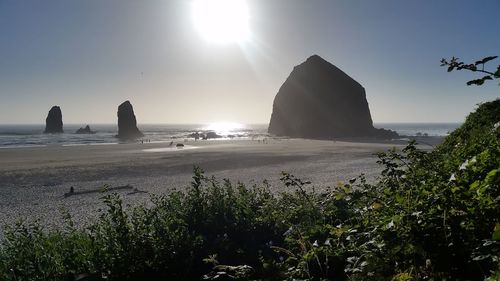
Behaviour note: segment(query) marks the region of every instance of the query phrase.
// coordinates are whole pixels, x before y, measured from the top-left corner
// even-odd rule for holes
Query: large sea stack
[[[338,68],[317,55],[313,55],[303,63],[295,67],[275,97],[272,114],[268,130],[270,134],[293,137],[320,139],[359,137],[392,138],[398,135],[394,132],[387,130],[374,128],[364,88],[360,84]]]
[[[61,110],[59,106],[53,106],[48,113],[46,120],[46,125],[44,133],[63,133],[63,127],[62,114]]]
[[[137,123],[133,108],[129,101],[126,101],[119,105],[117,114],[118,118],[118,133],[117,137],[123,139],[134,139],[144,136],[137,127]]]

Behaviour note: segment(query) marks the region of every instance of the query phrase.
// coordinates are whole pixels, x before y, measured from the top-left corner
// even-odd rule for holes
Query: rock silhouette
[[[63,127],[62,114],[61,110],[59,106],[53,106],[48,113],[46,120],[46,126],[44,132],[45,133],[63,133]]]
[[[210,131],[206,133],[205,138],[207,139],[211,139],[222,138],[222,136],[217,134],[217,133],[213,131]]]
[[[137,123],[133,108],[129,101],[126,101],[119,105],[117,114],[118,118],[118,133],[117,137],[123,139],[135,139],[144,136],[137,127]]]
[[[223,136],[218,134],[214,131],[209,131],[205,133],[203,133],[195,132],[188,135],[188,137],[193,138],[196,140],[200,139],[205,140],[211,139],[222,138]]]
[[[268,130],[273,135],[318,139],[326,139],[348,137],[370,137],[391,138],[397,136],[395,132],[387,130],[374,128],[369,109],[364,88],[360,84],[338,68],[317,55],[313,55],[300,65],[296,66],[279,90],[274,100],[273,110]]]
[[[88,125],[85,127],[80,128],[74,133],[79,134],[95,134],[96,132],[91,130],[89,125]]]

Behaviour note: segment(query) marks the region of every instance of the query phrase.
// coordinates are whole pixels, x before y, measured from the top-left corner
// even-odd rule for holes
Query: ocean
[[[451,132],[460,126],[463,123],[375,123],[374,127],[378,128],[382,128],[389,129],[395,131],[402,136],[415,136],[419,135],[438,136],[447,136]]]
[[[64,134],[43,134],[45,125],[41,124],[35,125],[0,125],[0,149],[20,147],[70,146],[87,145],[109,145],[121,143],[115,136],[117,133],[117,124],[98,124],[90,126],[92,130],[97,132],[94,134],[75,134],[77,129],[86,125],[82,124],[64,124]],[[215,124],[191,124],[187,125],[177,124],[139,124],[138,127],[145,135],[144,139],[154,143],[169,142],[176,139],[187,139],[191,133],[214,131],[225,139],[231,138],[236,139],[261,138],[267,137],[267,124],[253,124],[245,125],[226,123],[217,123]],[[459,126],[461,123],[375,123],[374,127],[395,130],[398,134],[406,136],[415,136],[421,134],[426,134],[430,136],[445,136]]]

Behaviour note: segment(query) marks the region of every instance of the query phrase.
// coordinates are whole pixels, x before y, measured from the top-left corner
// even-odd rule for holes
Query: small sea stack
[[[132,104],[128,100],[119,105],[117,114],[118,120],[118,133],[117,137],[121,139],[136,139],[144,136],[142,132],[137,128],[137,123]]]
[[[75,133],[78,134],[95,134],[96,132],[91,130],[90,126],[88,124],[87,126],[79,128]]]
[[[57,133],[63,133],[63,127],[62,114],[61,110],[59,106],[53,106],[48,113],[46,120],[46,126],[44,132],[45,133],[50,133],[48,134]]]
[[[315,139],[349,138],[354,137],[385,138],[393,138],[398,136],[394,131],[374,128],[366,96],[364,87],[337,67],[317,55],[313,55],[300,65],[296,66],[279,90],[274,100],[272,114],[268,130],[270,134],[293,137]]]
[[[217,134],[217,133],[213,131],[210,131],[206,133],[205,138],[208,139],[213,139],[222,138],[223,136]]]

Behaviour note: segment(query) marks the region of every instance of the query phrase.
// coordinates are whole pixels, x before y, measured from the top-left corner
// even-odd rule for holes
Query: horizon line
[[[380,122],[373,122],[373,124],[460,124],[465,122],[463,121],[406,121],[401,122],[399,121],[382,121]],[[218,122],[194,123],[141,123],[137,122],[137,126],[144,125],[207,125],[216,123],[220,123]],[[117,125],[117,122],[109,123],[62,123],[65,125]],[[15,125],[41,125],[45,126],[45,123],[0,123],[0,126]],[[258,123],[250,122],[252,123],[247,123],[233,122],[242,125],[269,125],[269,122],[263,123]]]

